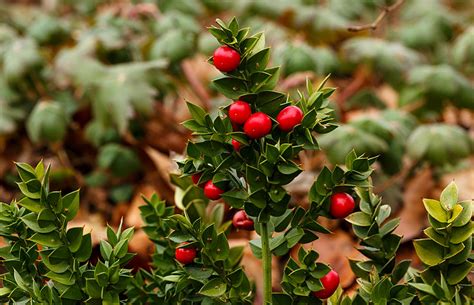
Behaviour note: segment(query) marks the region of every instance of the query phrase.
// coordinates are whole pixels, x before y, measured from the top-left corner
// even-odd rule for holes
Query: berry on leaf
[[[196,249],[191,247],[187,248],[182,248],[177,247],[175,251],[175,256],[176,260],[183,264],[189,264],[193,262],[197,254],[197,253]]]
[[[250,231],[254,230],[254,223],[252,219],[250,219],[244,210],[241,210],[234,214],[232,222],[234,227],[237,229]]]
[[[268,134],[269,134],[272,128],[272,122],[268,115],[262,112],[259,112],[252,114],[244,124],[244,131],[246,135],[253,139],[257,139],[263,137]]]
[[[336,290],[339,285],[340,280],[339,277],[338,273],[333,270],[330,270],[327,274],[320,279],[321,282],[323,286],[323,289],[318,291],[313,292],[313,296],[314,296],[320,299],[326,299],[330,297]]]
[[[202,175],[201,173],[197,173],[195,174],[194,174],[191,176],[192,180],[195,185],[198,185],[198,183]]]
[[[276,119],[279,124],[279,127],[281,131],[287,132],[291,131],[296,125],[300,124],[303,119],[303,113],[301,109],[299,107],[295,106],[288,106],[283,109],[280,112],[277,116]]]
[[[234,148],[235,151],[240,151],[241,143],[234,139],[232,139],[232,144]]]
[[[206,197],[212,200],[217,200],[221,198],[221,194],[225,192],[224,191],[218,187],[210,180],[211,181],[206,182],[206,183],[204,187],[204,193]]]
[[[232,123],[239,124],[244,124],[251,115],[251,108],[249,104],[243,101],[235,101],[234,103],[230,105],[229,110],[229,119],[230,119]]]
[[[353,197],[346,193],[335,193],[331,196],[330,201],[330,214],[335,218],[344,218],[351,214],[355,207],[355,202],[353,198]]]
[[[213,61],[215,66],[219,71],[224,72],[230,72],[234,70],[239,66],[240,60],[240,55],[237,51],[232,48],[228,46],[221,46],[214,51],[213,57]]]

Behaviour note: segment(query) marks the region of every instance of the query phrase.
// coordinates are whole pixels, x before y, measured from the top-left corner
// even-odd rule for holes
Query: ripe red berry
[[[279,127],[281,131],[287,132],[291,131],[296,125],[300,124],[303,118],[303,113],[301,109],[296,106],[288,106],[281,110],[279,114],[277,115],[276,119],[279,124]]]
[[[240,60],[240,54],[235,50],[228,46],[221,46],[214,51],[213,57],[213,61],[216,68],[222,72],[229,72],[235,70],[239,66]]]
[[[250,231],[254,230],[254,222],[248,216],[244,210],[241,210],[234,214],[232,222],[234,227],[240,230],[245,230]]]
[[[241,143],[234,139],[232,139],[232,144],[234,148],[235,151],[240,151]]]
[[[198,183],[202,175],[202,173],[197,173],[195,174],[194,174],[191,176],[192,180],[195,185],[198,185]]]
[[[175,252],[175,256],[176,260],[183,264],[189,264],[193,262],[197,254],[197,252],[195,248],[190,247],[188,248],[176,248]]]
[[[324,276],[320,279],[321,282],[324,288],[322,290],[314,292],[313,293],[314,296],[320,299],[325,299],[330,297],[336,290],[339,285],[340,280],[339,277],[338,273],[333,270],[331,270]]]
[[[251,114],[251,108],[249,104],[243,101],[237,101],[230,105],[229,110],[229,119],[230,119],[232,123],[239,124],[244,124]]]
[[[213,184],[211,180],[207,182],[206,183],[204,187],[204,193],[206,197],[212,200],[216,200],[221,198],[221,194],[225,192],[224,191],[218,187],[214,184]]]
[[[270,133],[272,126],[272,122],[270,118],[266,114],[261,112],[258,112],[251,115],[247,120],[244,125],[244,131],[246,135],[253,139],[257,139],[262,137]]]
[[[344,218],[346,217],[354,210],[355,206],[355,202],[353,198],[353,197],[346,193],[335,193],[331,196],[330,201],[331,201],[330,208],[330,212],[333,217],[338,218]]]

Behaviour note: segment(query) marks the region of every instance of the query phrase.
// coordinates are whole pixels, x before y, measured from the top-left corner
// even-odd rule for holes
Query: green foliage
[[[27,121],[27,131],[32,141],[36,142],[45,141],[54,142],[62,140],[66,134],[69,121],[66,115],[63,105],[57,102],[51,101],[53,102],[41,102],[36,104],[35,108],[31,113]]]
[[[363,154],[372,157],[380,156],[378,159],[384,171],[389,174],[393,174],[401,170],[403,157],[405,154],[405,149],[407,138],[415,127],[417,123],[416,119],[412,116],[404,112],[393,110],[383,110],[380,116],[362,116],[353,120],[337,129],[333,133],[321,136],[318,140],[325,151],[330,161],[334,164],[339,164],[343,163],[347,154],[352,150],[359,154]]]
[[[183,215],[174,213],[173,207],[166,207],[164,201],[159,200],[154,194],[150,199],[144,198],[146,205],[141,207],[142,218],[145,222],[144,230],[151,240],[155,241],[156,251],[153,256],[153,268],[150,272],[142,270],[138,273],[128,293],[132,302],[142,304],[153,302],[157,302],[165,304],[204,304],[208,303],[217,304],[251,304],[253,297],[253,287],[239,264],[243,254],[243,247],[236,247],[230,248],[226,235],[226,229],[230,223],[222,223],[223,212],[222,205],[216,206],[211,213],[211,217],[206,221],[204,217],[205,212],[193,203],[188,205]],[[185,241],[185,247],[193,247],[198,249],[198,256],[192,264],[182,265],[174,261],[174,249],[182,246]]]
[[[426,161],[434,165],[454,164],[460,160],[470,155],[472,150],[469,137],[464,130],[456,126],[443,124],[421,125],[410,135],[407,144],[407,151],[410,157],[415,160]]]
[[[419,239],[414,241],[414,246],[417,254],[426,267],[420,274],[416,282],[409,284],[418,290],[418,294],[422,304],[430,304],[443,301],[452,304],[469,304],[472,300],[472,285],[467,276],[472,270],[473,265],[472,258],[472,239],[474,231],[474,224],[472,220],[472,210],[473,204],[472,200],[458,202],[458,190],[456,185],[453,181],[443,191],[440,196],[440,200],[428,199],[422,200],[429,215],[430,226],[424,232],[427,238]]]
[[[101,258],[94,267],[89,262],[92,252],[91,233],[84,233],[81,227],[68,227],[68,222],[74,218],[79,209],[79,190],[63,195],[58,191],[50,191],[49,186],[50,167],[45,169],[42,161],[34,168],[25,163],[16,163],[21,181],[17,184],[24,197],[9,204],[1,203],[0,211],[1,234],[8,244],[0,250],[0,256],[7,272],[2,275],[3,287],[0,293],[1,299],[26,304],[94,304],[101,302],[108,304],[120,304],[120,294],[124,292],[132,276],[129,270],[122,268],[134,255],[128,252],[128,243],[133,233],[133,228],[122,230],[121,226],[116,233],[109,226],[107,230],[108,241],[101,241],[100,248]]]

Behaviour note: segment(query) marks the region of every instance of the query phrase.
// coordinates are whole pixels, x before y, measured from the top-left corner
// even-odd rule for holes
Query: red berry
[[[296,125],[300,124],[303,118],[303,113],[301,109],[296,106],[288,106],[281,110],[279,114],[277,115],[276,119],[279,124],[279,127],[281,131],[287,132],[291,131]]]
[[[229,110],[229,119],[230,119],[232,123],[239,124],[244,124],[251,114],[251,108],[249,104],[243,101],[237,101],[230,105]]]
[[[240,151],[241,143],[234,139],[232,139],[232,144],[234,148],[235,151]]]
[[[202,173],[197,173],[191,176],[192,180],[195,185],[198,185],[198,183],[202,175]]]
[[[206,182],[205,186],[204,187],[204,193],[206,197],[212,200],[216,200],[221,198],[221,194],[225,192],[224,191],[212,183],[211,179],[210,181]]]
[[[175,256],[176,260],[183,264],[189,264],[193,262],[197,254],[197,252],[195,248],[189,247],[191,248],[176,248],[175,252]]]
[[[331,196],[330,201],[331,201],[330,210],[331,215],[336,218],[344,218],[346,217],[354,210],[355,206],[355,202],[353,198],[353,197],[346,193],[336,193]]]
[[[241,230],[246,230],[250,231],[254,230],[254,222],[248,216],[244,210],[241,210],[234,214],[232,222],[234,227]]]
[[[314,292],[313,293],[314,296],[320,299],[325,299],[330,297],[336,290],[339,285],[340,280],[339,277],[338,273],[333,270],[331,270],[324,276],[320,279],[321,282],[324,288],[322,290]]]
[[[213,57],[213,61],[216,68],[222,72],[229,72],[235,70],[239,66],[240,60],[240,54],[235,50],[228,46],[221,46],[214,51]]]
[[[272,122],[270,118],[266,114],[261,112],[258,112],[251,115],[245,123],[244,126],[244,131],[246,135],[253,139],[257,139],[262,137],[270,133],[272,126]]]

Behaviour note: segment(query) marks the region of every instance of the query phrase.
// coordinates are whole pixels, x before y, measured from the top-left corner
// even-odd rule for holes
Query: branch
[[[357,32],[367,30],[369,29],[372,30],[378,29],[377,28],[383,19],[391,12],[395,10],[401,6],[404,2],[406,0],[397,0],[395,3],[390,6],[387,6],[383,8],[383,10],[375,20],[375,21],[369,24],[361,25],[357,25],[348,27],[348,31],[353,32]]]

